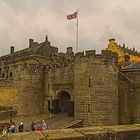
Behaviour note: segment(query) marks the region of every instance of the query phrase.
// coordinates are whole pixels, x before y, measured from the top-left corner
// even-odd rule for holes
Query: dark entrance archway
[[[74,101],[71,100],[71,98],[70,94],[66,91],[62,90],[64,91],[59,91],[54,100],[52,100],[52,109],[55,114],[62,112],[63,113],[67,113],[68,116],[74,116]]]
[[[68,105],[70,101],[70,97],[69,93],[65,91],[61,91],[58,95],[59,103],[59,108],[60,112],[68,112]]]

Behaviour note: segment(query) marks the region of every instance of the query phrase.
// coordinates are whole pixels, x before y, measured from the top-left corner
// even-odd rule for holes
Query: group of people
[[[47,123],[43,120],[42,119],[42,123],[37,125],[34,121],[31,123],[31,127],[31,131],[40,131],[49,129],[48,128],[48,127]],[[1,131],[2,134],[4,135],[12,133],[14,133],[16,129],[16,126],[14,122],[13,122],[7,127],[3,127]],[[26,131],[26,132],[30,131],[29,129],[24,130],[24,126],[22,121],[18,127],[18,132],[22,132]]]
[[[48,128],[48,127],[47,123],[43,120],[42,121],[42,125],[40,124],[37,126],[35,122],[33,121],[31,125],[31,130],[33,131],[37,131],[35,130],[40,131],[49,129]]]
[[[11,122],[8,127],[4,126],[0,129],[0,133],[4,135],[8,134],[13,133],[15,132],[16,126],[14,122]]]

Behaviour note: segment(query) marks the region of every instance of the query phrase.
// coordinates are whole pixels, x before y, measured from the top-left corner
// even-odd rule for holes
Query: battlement
[[[117,63],[118,55],[116,52],[112,52],[107,50],[103,50],[102,49],[101,54],[96,54],[96,50],[87,50],[87,52],[86,50],[84,54],[84,52],[79,52],[75,54],[75,58],[77,62],[79,58],[79,61],[82,57],[82,59],[91,58],[92,59],[93,58],[95,60],[99,60],[97,59],[102,60],[100,59],[104,60],[108,60],[108,62],[114,62],[115,59],[115,63]]]

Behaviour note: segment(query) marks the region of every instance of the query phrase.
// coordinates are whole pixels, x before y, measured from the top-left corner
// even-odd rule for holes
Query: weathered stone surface
[[[8,87],[4,85],[5,86],[0,87],[0,106],[14,106],[14,97],[15,91],[14,87]]]
[[[60,129],[56,130],[49,130],[45,132],[44,130],[42,133],[45,137],[47,140],[65,140],[69,139],[74,140],[84,140],[85,136],[84,138],[84,135],[79,132],[74,130],[75,129]]]
[[[74,90],[75,96],[75,115],[76,119],[81,119],[84,121],[84,125],[87,126],[97,125],[118,124],[118,84],[117,71],[115,71],[113,64],[109,64],[105,65],[104,60],[101,56],[99,60],[99,58],[91,57],[83,57],[83,58],[75,60],[74,75],[74,80],[75,86]]]
[[[30,47],[20,51],[11,53],[11,54],[0,57],[0,106],[11,106],[17,110],[17,115],[34,115],[39,114],[44,112],[47,113],[51,110],[57,109],[56,113],[65,111],[69,103],[73,103],[69,109],[72,113],[73,116],[73,107],[74,109],[74,115],[75,119],[79,119],[83,121],[84,126],[123,124],[137,123],[140,122],[140,110],[139,112],[140,104],[140,90],[139,86],[140,80],[140,75],[138,71],[132,72],[129,71],[124,73],[132,80],[122,81],[125,83],[118,82],[117,56],[117,54],[106,50],[103,50],[101,54],[96,54],[94,50],[90,50],[85,53],[81,52],[74,54],[72,47],[68,47],[66,53],[58,53],[58,48],[50,45],[47,36],[45,41],[41,43],[34,42],[34,40],[30,39]],[[53,104],[56,99],[58,102],[57,106]],[[134,87],[131,81],[135,80],[135,85]],[[67,109],[67,114],[70,114]],[[59,98],[62,97],[62,100]]]
[[[124,68],[121,72],[120,76],[121,80],[124,84],[121,84],[119,89],[119,93],[120,97],[119,96],[120,102],[119,101],[120,108],[119,106],[121,121],[124,122],[125,124],[128,123],[132,123],[130,124],[136,123],[140,123],[140,90],[140,85],[139,87],[140,81],[140,62],[136,62]]]
[[[140,125],[118,125],[114,126],[106,126],[90,127],[71,129],[63,129],[51,130],[39,132],[38,131],[32,132],[27,132],[11,134],[7,136],[0,136],[0,140],[135,140],[139,138],[140,138]]]

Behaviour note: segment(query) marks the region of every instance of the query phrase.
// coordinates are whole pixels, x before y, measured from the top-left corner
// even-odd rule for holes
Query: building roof
[[[129,65],[122,69],[124,71],[136,71],[140,70],[140,61],[133,63]]]
[[[51,59],[51,57],[57,53],[58,53],[58,48],[50,45],[50,43],[47,39],[47,37],[45,41],[46,42],[43,42],[38,44],[37,42],[33,42],[33,40],[30,44],[29,42],[29,48],[26,48],[22,50],[8,54],[0,57],[0,66],[3,63],[13,63],[15,61],[19,61],[24,59],[28,59],[32,58],[33,54],[34,56],[36,55],[41,57],[45,57],[45,59],[49,59],[47,58]]]

